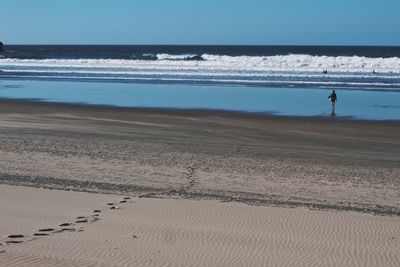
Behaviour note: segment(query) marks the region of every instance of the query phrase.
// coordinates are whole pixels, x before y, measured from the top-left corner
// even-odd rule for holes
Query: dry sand
[[[0,185],[0,243],[18,240],[22,243],[0,245],[0,266],[12,267],[57,266],[364,266],[398,266],[400,259],[400,216],[378,216],[355,212],[313,211],[302,208],[295,209],[263,206],[251,206],[239,203],[223,203],[214,201],[132,198],[125,203],[119,203],[123,196],[60,191]],[[48,236],[32,236],[47,228],[55,229],[47,232]],[[88,222],[76,223],[78,217],[86,217]],[[101,210],[97,221],[93,221],[96,209]],[[120,209],[110,209],[109,202],[115,203]],[[25,236],[21,238],[6,238],[11,234]],[[59,227],[61,223],[71,223],[70,227]],[[59,232],[66,228],[72,230]]]
[[[130,109],[0,100],[0,184],[0,239],[0,244],[18,240],[23,242],[0,246],[0,266],[399,266],[400,259],[400,122],[339,121],[334,119],[274,117],[226,112]],[[61,223],[72,223],[73,230],[62,230]],[[121,209],[110,209],[109,202],[116,203]],[[127,194],[132,198],[126,203],[119,203]],[[23,186],[29,186],[63,190],[45,190]],[[102,211],[96,221],[95,208]],[[69,192],[64,190],[84,191],[97,193]],[[11,234],[25,237],[8,238]],[[54,230],[38,232],[46,227]],[[49,234],[37,237],[34,233]]]

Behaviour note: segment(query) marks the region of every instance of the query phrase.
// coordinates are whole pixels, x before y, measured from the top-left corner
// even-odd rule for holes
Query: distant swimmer
[[[337,96],[335,90],[333,90],[329,96],[328,98],[331,102],[331,115],[334,116],[335,116],[336,112],[335,114],[335,103],[337,100]]]
[[[2,42],[0,42],[0,52],[1,52],[5,49],[3,48],[4,46]]]
[[[321,72],[324,74],[328,74],[328,70],[325,69]]]

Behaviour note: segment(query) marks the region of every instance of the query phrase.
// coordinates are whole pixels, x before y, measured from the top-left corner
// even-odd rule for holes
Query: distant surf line
[[[105,81],[116,82],[120,81],[133,82],[139,81],[156,82],[196,82],[200,84],[207,84],[214,83],[220,85],[237,85],[241,86],[252,85],[261,86],[265,85],[272,86],[277,85],[292,86],[299,85],[297,86],[312,85],[318,87],[336,86],[347,89],[353,89],[381,91],[393,91],[400,92],[400,83],[395,86],[384,83],[350,83],[342,82],[298,81],[274,81],[252,80],[229,80],[216,79],[212,80],[196,79],[182,79],[176,78],[172,79],[162,78],[157,79],[153,78],[139,77],[132,78],[128,77],[106,77],[62,76],[43,76],[27,75],[23,76],[15,75],[5,75],[0,77],[4,78],[35,79],[45,79],[50,80],[54,79],[61,80],[72,80]]]

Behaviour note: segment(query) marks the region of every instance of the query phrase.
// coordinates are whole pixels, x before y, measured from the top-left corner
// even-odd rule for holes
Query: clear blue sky
[[[0,40],[9,44],[213,44],[270,44],[373,45],[400,45],[400,0],[63,0],[10,0],[0,2]]]

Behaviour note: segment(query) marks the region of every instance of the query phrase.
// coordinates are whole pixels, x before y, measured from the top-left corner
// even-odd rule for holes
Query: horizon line
[[[15,45],[25,45],[34,46],[38,45],[47,46],[69,46],[67,45],[74,46],[243,46],[266,47],[270,46],[305,47],[317,46],[324,47],[400,47],[400,44],[396,45],[380,44],[370,45],[372,44],[120,44],[98,43],[6,43],[0,40],[4,46]]]

